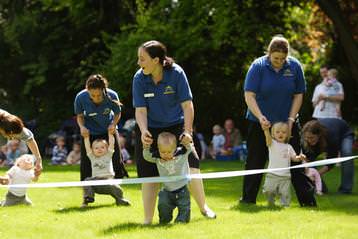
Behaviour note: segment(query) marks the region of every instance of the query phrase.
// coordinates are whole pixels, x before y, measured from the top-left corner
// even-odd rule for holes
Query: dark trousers
[[[123,197],[123,192],[121,188],[119,186],[115,185],[99,185],[97,186],[84,186],[84,199],[86,198],[90,198],[94,199],[95,195],[95,193],[99,194],[103,194],[110,195],[116,200],[116,202],[121,200]],[[90,178],[86,178],[85,181],[98,180],[107,180],[107,178],[102,178],[92,177],[88,177]]]
[[[115,173],[115,178],[119,178],[128,177],[128,174],[124,166],[123,161],[121,157],[120,149],[117,141],[117,137],[113,137],[115,138],[114,153],[112,157],[113,168]],[[81,140],[81,151],[80,172],[80,177],[81,181],[82,181],[89,177],[92,177],[92,172],[91,163],[88,157],[87,156],[83,138]],[[90,140],[91,144],[96,139],[104,139],[108,141],[108,136],[109,135],[106,134],[102,135],[90,135]]]
[[[177,206],[178,210],[178,214],[174,222],[179,222],[186,223],[190,221],[190,195],[187,186],[185,186],[177,190],[171,192],[164,189],[159,192],[159,197],[158,206],[160,223],[170,223],[173,217],[173,211]]]
[[[264,133],[259,123],[251,121],[248,122],[248,134],[247,143],[248,155],[244,170],[259,169],[263,169],[268,159],[268,150],[265,139]],[[304,168],[291,170],[291,181],[296,193],[297,198],[301,206],[316,206],[316,202],[314,196],[314,186],[308,177],[304,173]],[[242,202],[255,203],[262,179],[263,174],[256,174],[254,175],[250,175],[244,176],[243,187]],[[298,155],[300,152],[300,140],[298,124],[295,123],[292,130],[292,137],[290,143]],[[292,166],[296,163],[292,162]]]

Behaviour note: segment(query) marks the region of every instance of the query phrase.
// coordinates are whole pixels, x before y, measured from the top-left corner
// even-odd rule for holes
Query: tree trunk
[[[358,47],[355,41],[351,32],[349,24],[344,17],[344,14],[341,9],[337,0],[316,0],[316,1],[324,13],[331,19],[339,37],[342,43],[342,46],[349,62],[351,72],[355,82],[358,86]]]

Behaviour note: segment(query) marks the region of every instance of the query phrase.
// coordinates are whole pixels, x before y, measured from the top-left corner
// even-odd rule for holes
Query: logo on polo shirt
[[[168,85],[168,86],[165,87],[163,95],[164,94],[174,94],[175,92],[172,87]]]
[[[111,110],[110,108],[105,108],[103,112],[104,115],[109,114],[110,114]]]
[[[289,70],[291,69],[286,69],[283,74],[283,76],[288,77],[294,76],[294,74]]]

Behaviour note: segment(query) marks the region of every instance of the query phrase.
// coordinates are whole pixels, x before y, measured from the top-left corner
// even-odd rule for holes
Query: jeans
[[[338,190],[339,192],[344,193],[351,193],[353,188],[354,174],[354,162],[353,160],[349,160],[341,163],[341,184]],[[353,135],[349,135],[342,140],[340,153],[341,151],[341,157],[345,157],[350,156],[352,155]]]
[[[190,195],[187,186],[185,186],[177,190],[171,192],[164,189],[159,192],[159,199],[158,206],[160,223],[163,224],[168,223],[172,220],[173,216],[173,211],[177,206],[178,210],[178,214],[174,222],[179,222],[186,223],[190,221]]]

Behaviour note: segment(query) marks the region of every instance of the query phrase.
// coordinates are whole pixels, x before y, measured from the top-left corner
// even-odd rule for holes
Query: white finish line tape
[[[97,180],[87,181],[65,182],[40,183],[28,184],[20,184],[4,185],[0,185],[0,188],[5,188],[9,187],[16,188],[40,188],[63,187],[93,186],[104,185],[133,184],[167,182],[171,182],[186,178],[191,179],[205,179],[220,178],[233,177],[256,174],[273,172],[278,171],[290,169],[309,167],[321,166],[325,165],[338,163],[346,161],[351,160],[358,157],[358,156],[351,156],[349,157],[335,158],[317,161],[298,165],[285,168],[263,169],[246,170],[236,171],[215,172],[211,173],[206,173],[177,176],[155,177],[138,178],[120,179]]]

